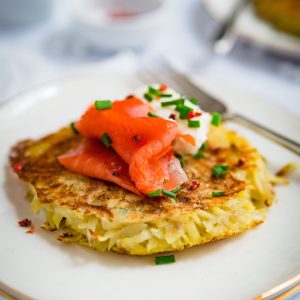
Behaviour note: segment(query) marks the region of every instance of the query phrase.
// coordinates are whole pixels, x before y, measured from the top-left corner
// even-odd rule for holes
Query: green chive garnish
[[[175,110],[179,112],[180,114],[180,119],[187,119],[188,115],[188,112],[193,111],[193,109],[180,103],[181,104],[177,104]]]
[[[177,153],[175,155],[178,159],[180,162],[182,168],[184,168],[185,163],[184,160],[183,156]]]
[[[95,108],[98,110],[103,110],[112,108],[112,101],[110,100],[96,100],[95,103]]]
[[[163,189],[162,191],[162,195],[163,193],[166,197],[167,196],[171,198],[174,198],[174,200],[177,196],[174,192],[166,190]]]
[[[145,99],[149,102],[151,102],[153,98],[152,97],[150,94],[146,93],[144,95]]]
[[[70,128],[71,128],[74,134],[78,135],[79,133],[80,132],[76,129],[75,124],[75,122],[71,122],[70,124]]]
[[[186,110],[182,110],[182,112],[181,110],[179,116],[181,120],[182,118],[183,120],[188,118],[188,113],[190,112]]]
[[[178,187],[171,191],[171,192],[176,193],[181,190],[181,186],[178,186]]]
[[[101,140],[105,147],[107,148],[111,146],[112,142],[112,141],[108,134],[106,133],[105,133],[101,136]]]
[[[165,98],[169,98],[173,96],[172,94],[160,94],[160,97]]]
[[[193,155],[193,158],[196,159],[200,159],[204,157],[204,153],[202,151],[198,151],[197,153]]]
[[[184,103],[184,99],[176,99],[178,100],[169,101],[161,102],[161,106],[163,107],[166,106],[175,105],[182,104]]]
[[[212,175],[217,178],[219,178],[225,175],[226,172],[229,168],[229,166],[225,165],[215,165],[212,169]]]
[[[211,124],[213,124],[215,126],[219,126],[222,120],[221,115],[219,113],[215,112],[212,114]]]
[[[156,89],[151,86],[149,86],[148,89],[148,93],[149,93],[156,96],[160,96],[161,92],[160,91]]]
[[[199,128],[200,126],[200,121],[198,120],[188,120],[188,127],[195,128]]]
[[[212,192],[212,197],[224,196],[225,194],[225,192]]]
[[[173,263],[176,261],[175,256],[173,255],[170,255],[166,256],[159,256],[155,257],[155,261],[156,265],[166,264]]]
[[[162,192],[162,190],[158,190],[151,192],[146,195],[149,197],[157,197],[161,196]]]
[[[193,109],[181,103],[178,103],[176,106],[175,110],[179,112],[184,110],[189,111],[193,111]]]
[[[148,115],[150,117],[155,117],[159,118],[159,116],[151,112],[148,112],[147,116]]]
[[[190,99],[189,100],[189,101],[196,105],[198,105],[198,100],[196,98],[192,98]]]
[[[203,143],[200,148],[201,152],[202,151],[206,150],[206,145],[207,144]]]

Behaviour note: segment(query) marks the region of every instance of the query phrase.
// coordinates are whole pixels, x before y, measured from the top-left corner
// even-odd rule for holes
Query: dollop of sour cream
[[[196,105],[182,95],[181,95],[173,89],[168,87],[161,92],[162,94],[173,95],[169,97],[161,97],[150,94],[148,91],[149,86],[145,86],[137,91],[135,94],[137,97],[146,101],[153,110],[159,117],[164,118],[171,121],[177,122],[178,124],[181,135],[187,135],[191,137],[194,141],[194,145],[190,144],[184,137],[179,136],[175,139],[173,147],[174,151],[183,154],[195,154],[200,148],[207,139],[209,129],[211,120],[211,116],[209,113],[205,112],[197,105]],[[184,99],[183,105],[192,109],[192,112],[201,114],[191,118],[184,119],[180,119],[180,113],[176,110],[176,104],[172,105],[162,106],[162,102],[175,101],[173,100]],[[189,123],[188,120],[196,121],[200,121],[200,127],[189,127]],[[159,91],[160,85],[154,84],[150,86],[154,88]],[[151,95],[152,100],[146,99],[145,94]]]

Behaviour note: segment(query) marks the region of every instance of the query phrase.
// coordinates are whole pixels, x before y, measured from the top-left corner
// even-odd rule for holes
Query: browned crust
[[[238,193],[246,188],[247,184],[234,178],[235,171],[243,169],[249,171],[255,167],[255,158],[257,151],[249,146],[245,140],[237,144],[232,143],[226,148],[217,148],[212,144],[208,143],[204,158],[197,160],[187,156],[185,169],[190,181],[184,184],[176,200],[165,197],[153,199],[136,197],[122,188],[112,183],[79,175],[69,171],[60,165],[57,160],[57,156],[76,146],[83,137],[75,135],[68,129],[63,129],[39,140],[27,140],[17,143],[11,150],[9,158],[11,167],[20,162],[23,167],[18,173],[19,178],[30,183],[34,186],[41,203],[46,204],[53,204],[67,207],[88,214],[95,214],[100,217],[105,215],[112,219],[115,214],[123,214],[129,221],[146,220],[155,220],[173,215],[179,215],[187,213],[199,208],[204,209],[220,205]],[[214,164],[222,164],[229,165],[230,169],[225,177],[221,179],[212,178],[211,170]],[[225,191],[225,196],[211,198],[212,191]],[[189,189],[191,181],[195,181],[201,185],[195,190]],[[234,132],[229,132],[232,138],[236,136]]]

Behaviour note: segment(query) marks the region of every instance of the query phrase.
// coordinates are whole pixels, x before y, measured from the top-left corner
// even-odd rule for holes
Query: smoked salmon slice
[[[129,98],[129,99],[114,102],[111,109],[97,110],[95,106],[91,106],[75,125],[77,130],[85,137],[100,139],[104,134],[108,134],[112,141],[112,147],[118,154],[129,166],[129,174],[132,180],[139,191],[145,194],[152,192],[159,189],[165,189],[172,190],[187,180],[186,175],[171,150],[172,143],[179,132],[177,123],[173,121],[154,117],[148,117],[149,108],[147,104],[136,98]]]
[[[87,176],[109,181],[117,184],[125,189],[137,194],[140,194],[129,176],[128,165],[119,157],[117,153],[110,149],[104,147],[100,140],[92,139],[86,139],[75,149],[73,149],[58,157],[58,161],[69,170]]]

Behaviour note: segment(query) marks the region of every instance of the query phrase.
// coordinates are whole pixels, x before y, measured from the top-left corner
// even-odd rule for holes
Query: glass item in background
[[[23,25],[39,21],[44,19],[50,15],[52,8],[53,0],[0,0],[0,26],[8,26]]]

